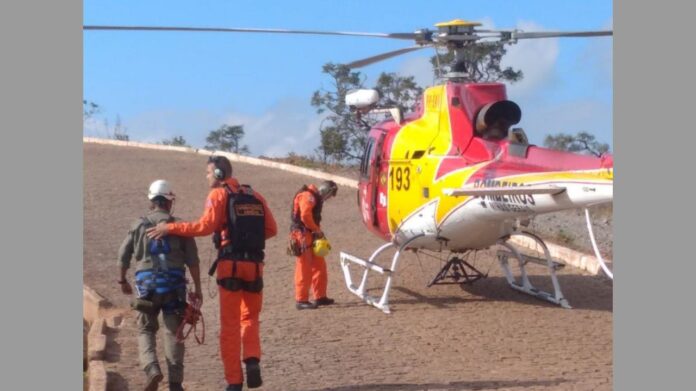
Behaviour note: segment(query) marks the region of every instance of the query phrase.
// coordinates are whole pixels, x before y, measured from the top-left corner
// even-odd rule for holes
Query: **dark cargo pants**
[[[138,337],[139,357],[141,366],[144,370],[151,364],[158,363],[156,348],[156,336],[159,329],[158,315],[162,311],[162,318],[164,325],[164,349],[168,370],[168,382],[181,383],[183,380],[183,374],[184,367],[183,363],[185,350],[184,343],[178,343],[176,339],[176,332],[183,318],[183,311],[177,311],[174,313],[165,314],[161,309],[161,301],[157,294],[152,298],[153,306],[151,311],[145,312],[137,311],[136,323],[139,331]]]

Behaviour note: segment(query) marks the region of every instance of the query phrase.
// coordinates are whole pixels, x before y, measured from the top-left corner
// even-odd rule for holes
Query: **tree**
[[[441,70],[443,64],[454,64],[447,67],[450,71],[461,72],[467,72],[469,80],[476,82],[484,82],[507,81],[513,83],[523,79],[523,72],[509,67],[502,69],[500,63],[507,51],[503,42],[486,42],[461,48],[462,54],[460,61],[455,62],[455,53],[450,50],[446,55],[434,55],[430,60],[436,77],[442,77]]]
[[[561,133],[554,135],[546,135],[544,142],[544,146],[548,148],[565,151],[574,152],[588,153],[598,157],[604,153],[609,151],[609,145],[605,143],[601,143],[596,140],[594,135],[592,135],[586,132],[580,132],[575,135],[572,135]]]
[[[170,139],[165,139],[161,141],[162,146],[163,145],[178,146],[191,147],[187,143],[183,136],[175,136]]]
[[[423,89],[416,84],[413,77],[402,77],[392,73],[381,73],[379,77],[375,89],[380,93],[380,105],[384,107],[398,107],[405,112],[411,109],[416,103],[423,91]]]
[[[116,120],[113,132],[113,138],[117,140],[125,141],[129,141],[129,137],[127,133],[127,128],[123,126],[121,121],[120,114],[119,116],[117,113]],[[107,130],[108,132],[108,127]]]
[[[206,139],[207,144],[204,148],[209,149],[225,151],[229,151],[240,154],[249,154],[250,152],[248,146],[246,145],[241,146],[240,143],[245,133],[243,129],[243,125],[222,125],[216,130],[210,132]]]
[[[93,102],[85,100],[83,100],[83,120],[85,120],[89,119],[100,112],[101,111],[101,107],[97,104]]]
[[[377,120],[366,118],[358,119],[356,115],[345,103],[345,95],[352,90],[364,88],[364,78],[358,71],[354,71],[342,64],[326,63],[321,70],[332,78],[332,88],[328,90],[319,90],[314,92],[311,101],[312,106],[316,108],[318,114],[328,114],[320,126],[320,134],[321,140],[317,152],[324,163],[330,160],[341,162],[348,160],[360,159],[366,144],[367,133]],[[416,102],[423,90],[415,84],[414,77],[402,77],[392,73],[382,73],[379,77],[377,83],[374,88],[380,92],[380,106],[399,107],[403,110],[411,108]]]

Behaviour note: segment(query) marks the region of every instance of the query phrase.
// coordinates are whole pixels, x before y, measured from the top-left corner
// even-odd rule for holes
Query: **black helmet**
[[[328,181],[323,181],[318,187],[319,194],[321,195],[323,199],[326,199],[333,196],[336,196],[338,188],[336,183],[330,180],[326,180]]]

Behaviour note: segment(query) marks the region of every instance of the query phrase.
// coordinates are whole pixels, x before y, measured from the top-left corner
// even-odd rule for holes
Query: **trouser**
[[[249,358],[261,358],[259,318],[262,307],[262,292],[254,293],[241,290],[234,291],[218,286],[220,298],[220,353],[223,364],[225,378],[228,384],[243,384],[243,377],[241,365],[241,357],[245,360]],[[258,276],[256,263],[249,261],[232,261],[222,259],[217,266],[217,279],[232,277],[240,278],[245,281],[253,281],[263,276],[263,264],[258,264]],[[235,276],[232,275],[232,263],[236,263]]]
[[[324,258],[315,255],[312,250],[312,236],[310,232],[306,232],[304,237],[307,248],[300,256],[296,257],[295,278],[295,297],[296,301],[309,301],[309,296],[310,288],[315,299],[323,298],[327,296],[328,277],[326,263]]]
[[[162,318],[164,325],[164,349],[168,371],[168,378],[169,382],[181,383],[183,381],[184,369],[184,358],[185,348],[183,342],[179,343],[176,339],[176,332],[183,319],[183,315],[182,311],[176,311],[171,313],[166,313],[162,312]],[[159,365],[156,352],[156,335],[159,328],[158,316],[161,311],[161,303],[159,299],[159,295],[154,295],[152,301],[154,305],[151,311],[146,313],[137,311],[136,323],[139,331],[138,336],[139,357],[141,366],[144,370],[151,364],[156,363]]]

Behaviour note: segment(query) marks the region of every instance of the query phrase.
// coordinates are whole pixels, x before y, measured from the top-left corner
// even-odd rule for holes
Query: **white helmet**
[[[156,180],[150,185],[148,195],[148,199],[151,200],[158,196],[161,196],[165,198],[170,201],[175,199],[175,194],[171,191],[171,187],[169,183],[165,180]]]

